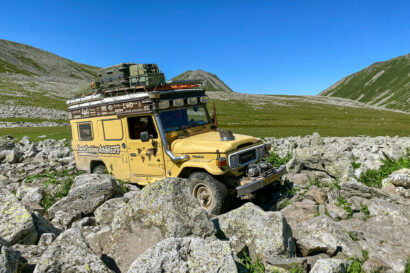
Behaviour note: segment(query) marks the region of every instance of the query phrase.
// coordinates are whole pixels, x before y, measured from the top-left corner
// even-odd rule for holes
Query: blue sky
[[[169,79],[187,70],[202,69],[216,74],[237,92],[297,95],[315,95],[338,80],[375,62],[389,59],[410,52],[410,1],[406,0],[329,0],[286,0],[248,1],[244,0],[148,1],[28,1],[15,1],[1,1],[0,38],[32,45],[78,62],[99,66],[108,66],[122,62],[136,62],[157,63]]]

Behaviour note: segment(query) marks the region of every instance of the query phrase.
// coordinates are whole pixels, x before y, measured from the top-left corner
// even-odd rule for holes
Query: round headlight
[[[169,100],[165,100],[167,101],[160,101],[158,104],[159,109],[165,109],[169,108],[170,105]]]

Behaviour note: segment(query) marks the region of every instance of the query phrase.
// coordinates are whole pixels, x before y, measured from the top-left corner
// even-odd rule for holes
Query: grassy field
[[[225,129],[229,129],[234,132],[262,137],[273,136],[271,137],[302,136],[317,132],[323,136],[357,136],[361,135],[376,136],[410,136],[410,114],[364,108],[339,107],[334,105],[314,104],[303,102],[293,102],[291,106],[283,105],[275,105],[268,102],[263,105],[255,105],[251,102],[247,101],[231,100],[227,101],[215,100],[214,99],[217,111],[219,126]],[[208,109],[212,111],[210,104]]]
[[[213,100],[216,104],[219,126],[224,129],[229,129],[236,133],[244,134],[261,137],[273,137],[304,136],[317,132],[323,136],[358,136],[362,135],[371,136],[410,136],[410,114],[363,108],[357,108],[341,107],[332,105],[318,104],[294,101],[291,105],[275,105],[269,102],[262,105],[255,105],[252,101],[234,100]],[[26,135],[35,138],[42,135],[55,139],[71,138],[70,127],[32,127],[30,128],[0,128],[0,135],[11,135],[20,138]],[[212,101],[209,105],[209,111],[212,112]],[[30,121],[30,119],[22,119],[19,121]],[[34,123],[41,120],[33,119]]]

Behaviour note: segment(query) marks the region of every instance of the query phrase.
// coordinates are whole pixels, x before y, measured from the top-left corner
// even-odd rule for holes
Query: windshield
[[[174,131],[185,129],[192,127],[204,125],[209,123],[209,119],[206,110],[204,106],[193,106],[191,107],[175,109],[164,111],[160,113],[160,118],[165,132],[169,132]]]

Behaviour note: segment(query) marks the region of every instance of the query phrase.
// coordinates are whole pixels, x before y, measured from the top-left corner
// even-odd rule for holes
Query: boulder
[[[199,238],[188,237],[184,238],[169,238],[159,243],[147,250],[134,261],[128,269],[128,273],[157,273],[178,272],[182,273],[187,272],[205,273],[212,272],[237,272],[237,268],[233,258],[233,254],[228,241],[222,241],[209,238],[205,239]]]
[[[56,238],[56,235],[53,233],[43,233],[40,238],[38,244],[38,246],[42,246],[47,247],[53,243]]]
[[[18,272],[19,262],[19,257],[15,252],[8,244],[6,241],[0,238],[0,273],[16,273]]]
[[[0,137],[0,152],[4,150],[10,150],[14,148],[15,147],[15,143],[12,137],[6,136],[2,136],[4,137]]]
[[[309,220],[298,224],[292,225],[292,230],[298,246],[303,256],[308,256],[313,254],[322,253],[322,252],[332,256],[339,252],[343,253],[347,257],[355,257],[362,258],[362,253],[358,244],[352,240],[346,231],[341,226],[341,225],[333,221],[327,215],[320,215]]]
[[[327,202],[327,196],[326,192],[323,189],[313,186],[305,193],[305,197],[309,197],[313,199],[315,201],[320,204],[323,204]]]
[[[96,222],[100,225],[110,225],[112,221],[114,218],[115,213],[126,205],[126,202],[124,202],[123,198],[115,198],[108,200],[105,202],[94,211],[95,218]],[[129,200],[128,198],[127,201]]]
[[[326,204],[326,208],[327,212],[331,218],[335,220],[339,220],[343,219],[344,220],[348,218],[348,213],[341,207],[337,206],[334,204]]]
[[[33,212],[31,216],[32,216],[37,233],[37,237],[39,238],[45,233],[52,233],[56,235],[57,236],[60,234],[61,230],[57,228],[46,219],[38,212]]]
[[[112,233],[107,240],[105,231],[100,234],[90,235],[95,243],[91,245],[98,245],[103,249],[103,253],[110,255],[117,263],[119,267],[122,271],[126,270],[134,259],[148,248],[165,239],[171,237],[185,237],[189,236],[206,237],[214,236],[216,232],[215,228],[206,211],[200,207],[196,200],[192,197],[186,180],[177,178],[167,178],[160,181],[148,185],[139,192],[133,193],[133,195],[126,195],[130,198],[123,208],[116,211],[111,225]]]
[[[299,202],[294,202],[280,211],[286,219],[287,223],[294,222],[306,221],[314,217],[318,210],[318,207],[315,201],[306,198]]]
[[[13,245],[14,250],[24,259],[25,263],[24,270],[23,272],[33,272],[35,267],[43,253],[46,251],[47,247],[43,246],[35,245],[27,245],[15,244],[17,245]]]
[[[383,188],[390,184],[392,184],[397,187],[402,187],[408,189],[410,188],[410,169],[407,168],[403,168],[403,169],[398,170],[389,175],[387,178],[382,181]]]
[[[363,263],[362,268],[364,272],[369,273],[375,272],[384,273],[385,273],[392,269],[391,268],[385,261],[380,258],[376,256],[373,256]]]
[[[218,233],[223,237],[229,238],[230,242],[237,253],[246,247],[248,248],[251,259],[258,259],[265,261],[266,259],[278,256],[283,257],[291,257],[295,256],[295,244],[292,236],[292,232],[283,215],[279,212],[265,212],[254,204],[249,202],[238,208],[225,214],[215,217],[214,222],[218,229]]]
[[[37,239],[37,235],[34,223],[32,218],[29,212],[17,199],[13,194],[4,188],[0,188],[0,235],[4,240],[10,244],[20,243],[25,244],[34,244]]]
[[[294,153],[294,162],[288,166],[290,172],[298,172],[303,169],[319,171],[323,172],[327,174],[333,178],[341,180],[349,177],[353,177],[353,168],[351,164],[351,152],[345,152],[343,148],[327,149],[321,146],[317,147],[309,147],[301,149],[296,149]]]
[[[6,150],[2,152],[1,152],[3,156],[5,161],[9,163],[17,163],[22,161],[23,157],[23,154],[17,149],[15,148],[11,150]]]
[[[58,237],[47,249],[40,258],[35,268],[34,273],[47,272],[103,272],[111,273],[112,272],[95,253],[93,253],[82,234],[78,229],[73,228],[65,231],[61,234]]]
[[[318,260],[317,260],[310,272],[311,273],[342,273],[347,272],[347,268],[348,266],[346,262],[342,260],[336,259],[320,259]]]
[[[104,203],[104,202],[112,197],[123,193],[120,185],[111,175],[84,174],[76,177],[71,189],[66,197],[56,202],[53,206],[48,209],[48,213],[51,218],[55,218],[57,212],[61,212],[69,216],[74,216],[79,214],[82,216],[93,214],[94,210]]]

